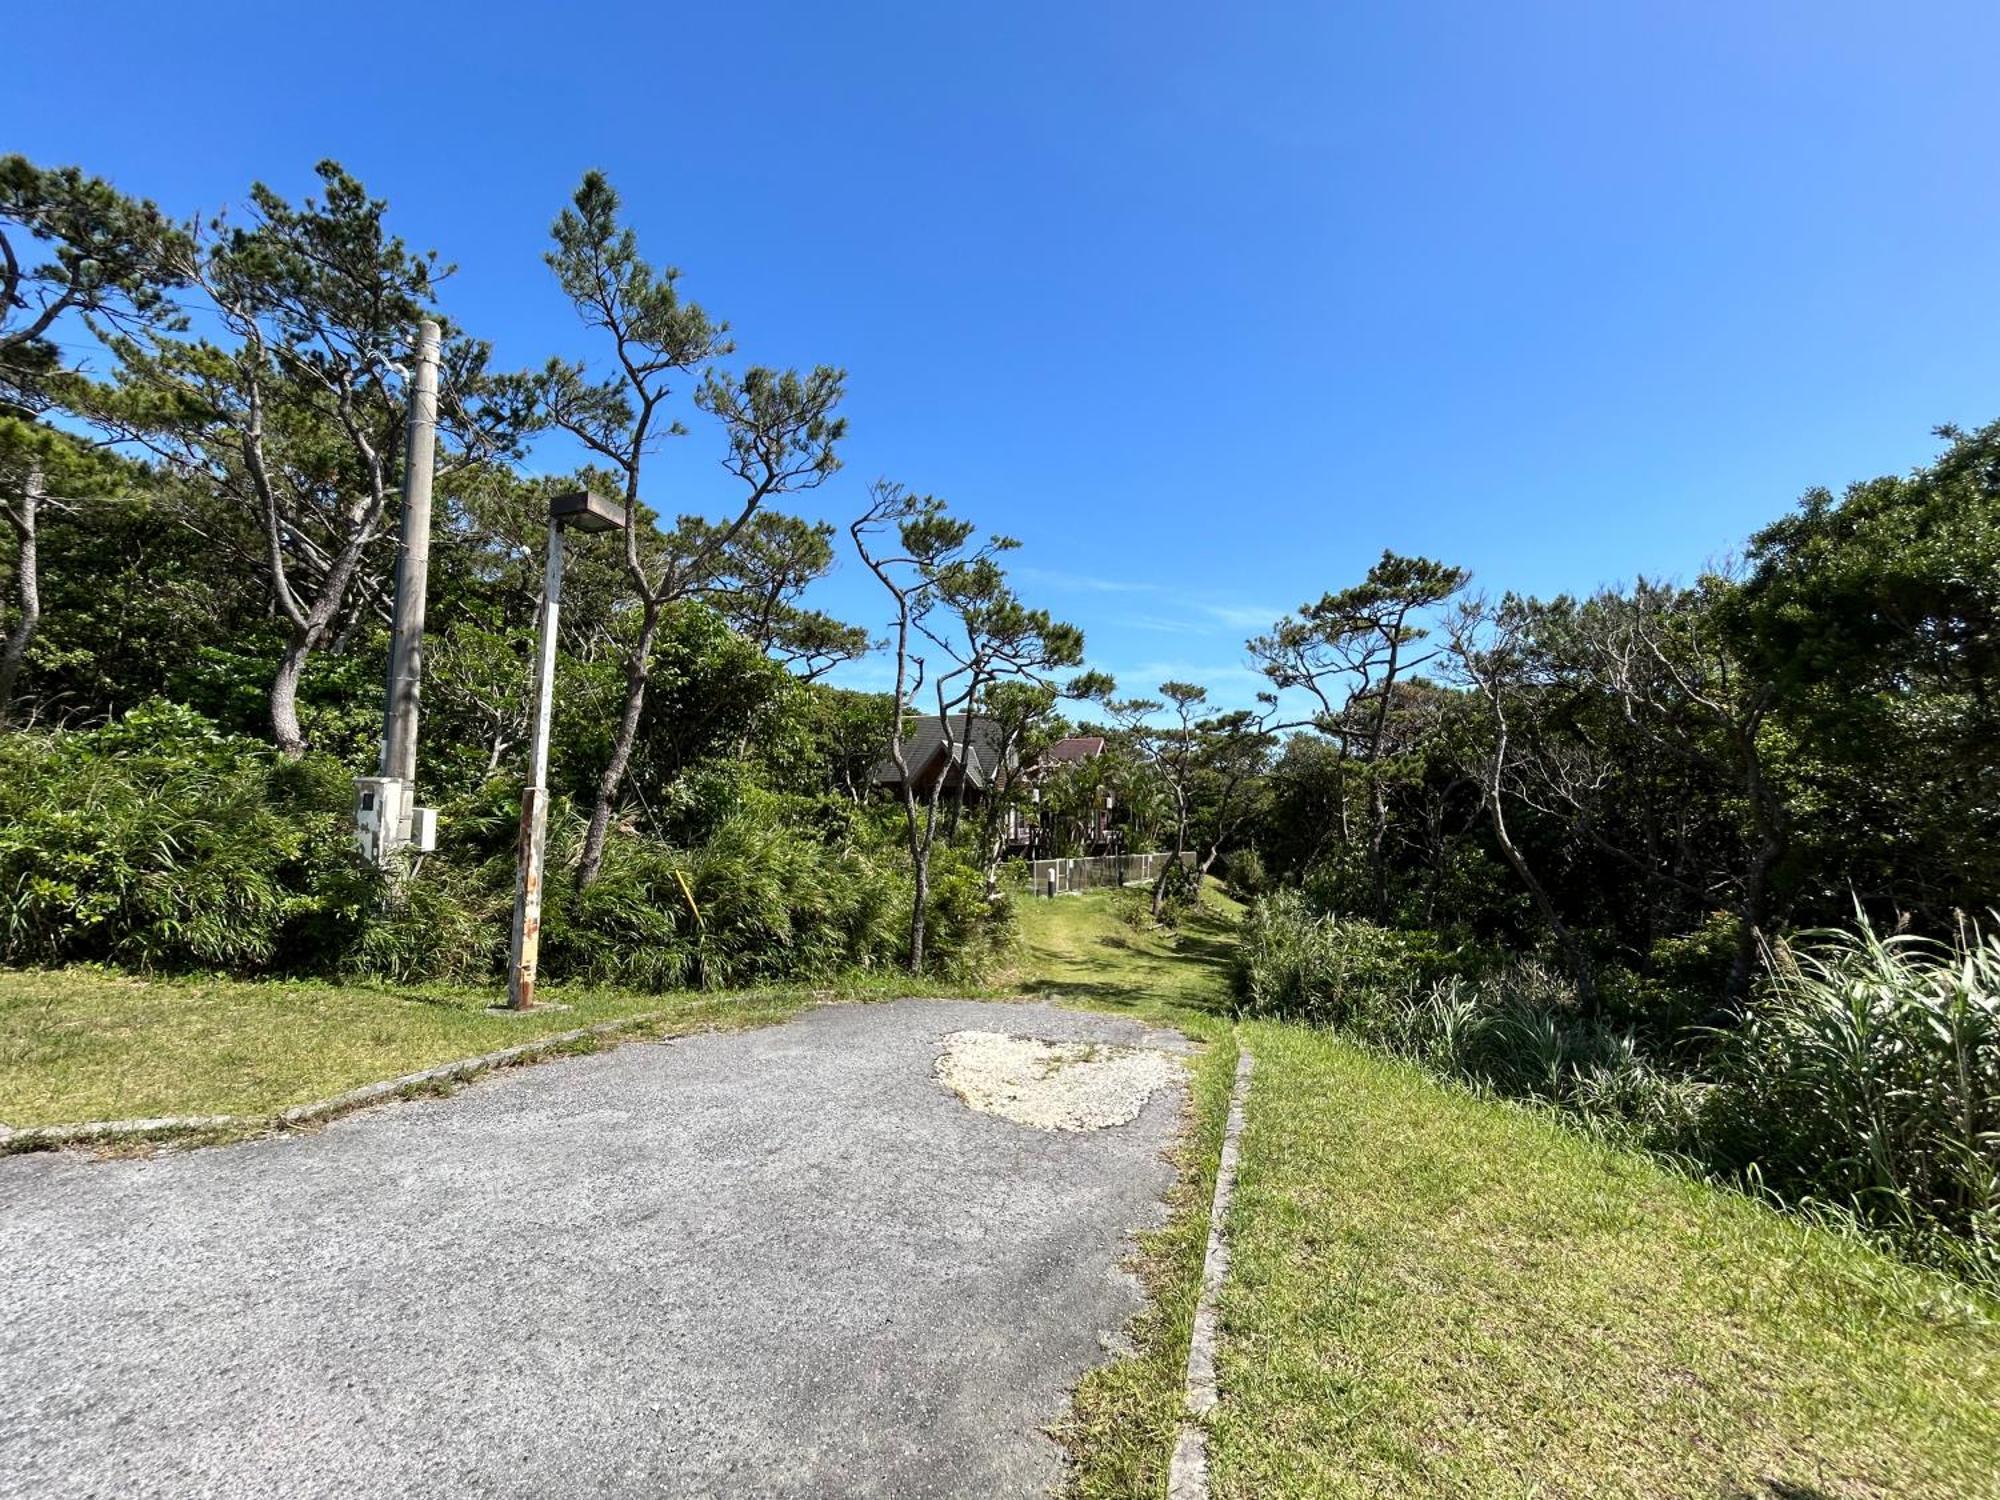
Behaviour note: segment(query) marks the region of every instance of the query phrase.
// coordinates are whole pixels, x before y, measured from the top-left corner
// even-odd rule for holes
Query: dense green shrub
[[[1729,1036],[1716,1055],[1717,1088],[1705,1121],[1708,1155],[1725,1165],[1756,1169],[1775,1189],[1855,1204],[1870,1219],[1892,1224],[1934,1224],[2000,1243],[2000,934],[1968,932],[1952,945],[1908,935],[1879,936],[1863,917],[1857,931],[1810,933],[1774,955],[1771,981],[1743,1028]]]
[[[1295,1018],[1333,1025],[1346,1024],[1358,1014],[1382,1011],[1404,1000],[1422,984],[1450,970],[1451,962],[1429,933],[1396,931],[1364,920],[1321,913],[1299,890],[1275,890],[1255,903],[1244,921],[1236,972],[1238,996],[1245,1013]]]
[[[720,821],[705,844],[685,851],[633,832],[612,840],[600,878],[581,894],[553,875],[544,913],[544,959],[547,973],[653,990],[694,985],[723,986],[829,977],[843,970],[887,968],[901,960],[907,941],[912,886],[894,851],[856,840],[840,846],[823,844],[785,823],[777,814],[778,799],[757,793]],[[935,855],[928,919],[933,968],[950,969],[973,961],[1003,935],[1010,906],[985,899],[983,880],[970,861],[941,846]],[[553,843],[552,870],[573,862],[581,823],[574,820]]]
[[[1224,866],[1224,876],[1231,892],[1237,899],[1249,903],[1268,890],[1269,882],[1262,857],[1254,848],[1245,848],[1228,854]]]
[[[504,969],[515,874],[516,794],[497,781],[446,809],[444,846],[392,884],[354,854],[348,821],[351,775],[330,757],[286,761],[261,742],[223,733],[191,709],[154,703],[101,730],[0,737],[0,961],[19,964],[99,961],[144,968],[496,982]],[[613,833],[599,880],[579,894],[572,881],[584,820],[565,799],[552,808],[541,971],[550,979],[577,979],[654,990],[810,979],[896,964],[906,947],[912,884],[894,843],[870,818],[829,816],[815,799],[778,796],[717,771],[692,790],[707,837],[683,849],[627,827]],[[935,856],[928,920],[933,968],[964,968],[1005,935],[1010,903],[987,901],[980,872],[965,852],[941,846]]]
[[[321,849],[335,828],[338,767],[315,761],[287,765],[260,743],[224,734],[189,708],[156,703],[136,709],[118,724],[86,732],[9,736],[0,741],[0,959],[16,964],[101,960],[144,968],[213,967],[242,973],[278,962],[283,932],[299,916],[306,889],[327,864]]]
[[[1731,913],[1713,913],[1697,930],[1656,939],[1638,969],[1610,963],[1599,968],[1596,980],[1606,1016],[1643,1034],[1651,1043],[1668,1048],[1693,1038],[1696,1030],[1716,1018],[1741,928],[1741,920]]]

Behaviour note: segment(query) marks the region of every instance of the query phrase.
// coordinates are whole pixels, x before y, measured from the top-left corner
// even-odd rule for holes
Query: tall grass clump
[[[1637,1033],[1583,1012],[1572,984],[1560,973],[1534,960],[1516,960],[1469,975],[1453,975],[1407,992],[1390,1003],[1353,1011],[1344,1029],[1358,1040],[1417,1060],[1435,1072],[1510,1097],[1557,1105],[1587,1120],[1594,1129],[1635,1145],[1682,1151],[1707,1087],[1654,1060]]]
[[[1238,952],[1236,981],[1240,1007],[1248,1014],[1299,1019],[1326,1025],[1344,1026],[1361,1014],[1389,1009],[1449,965],[1429,934],[1403,932],[1362,920],[1317,911],[1305,895],[1294,889],[1281,887],[1256,901],[1244,919]]]
[[[1237,978],[1240,1008],[1335,1026],[1358,1041],[1414,1059],[1437,1074],[1504,1096],[1558,1108],[1591,1132],[1650,1149],[1788,1204],[1877,1231],[1910,1255],[2000,1285],[2000,935],[1968,929],[1953,943],[1878,934],[1862,916],[1856,930],[1808,933],[1770,955],[1764,982],[1747,1016],[1729,1030],[1632,1024],[1584,1006],[1563,974],[1531,959],[1484,963],[1432,978],[1425,971],[1447,960],[1422,936],[1320,913],[1298,892],[1276,891],[1259,900],[1245,922]]]
[[[1741,1029],[1724,1038],[1713,1060],[1720,1086],[1708,1124],[1710,1154],[1725,1164],[1755,1168],[1777,1190],[1849,1203],[1873,1223],[1918,1234],[1938,1228],[1991,1244],[2000,1240],[2000,934],[1968,928],[1953,942],[1878,933],[1863,914],[1855,930],[1808,933],[1772,954],[1769,983]]]

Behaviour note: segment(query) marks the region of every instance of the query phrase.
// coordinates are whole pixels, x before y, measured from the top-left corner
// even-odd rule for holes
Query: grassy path
[[[1599,1146],[1549,1120],[1440,1085],[1410,1067],[1301,1026],[1246,1022],[1240,1036],[1258,1058],[1232,1228],[1235,1261],[1224,1301],[1223,1402],[1212,1431],[1214,1493],[1237,1500],[1360,1496],[1595,1497],[1969,1497],[2000,1496],[2000,1308],[1841,1237],[1680,1177],[1643,1156]],[[1197,1034],[1220,1034],[1233,906],[1218,902],[1175,941],[1133,930],[1102,895],[1025,908],[1023,984],[1090,1004],[1165,1010]],[[1141,1331],[1141,1357],[1086,1381],[1077,1408],[1085,1429],[1077,1490],[1087,1495],[1160,1496],[1200,1255],[1196,1228],[1181,1217],[1145,1258],[1161,1311]],[[1227,1090],[1212,1061],[1199,1078],[1191,1179],[1204,1211]]]
[[[1095,894],[1022,902],[1020,956],[1015,971],[1001,980],[1011,991],[1099,1009],[1132,1012],[1179,1028],[1205,1045],[1193,1063],[1190,1118],[1165,1228],[1142,1238],[1135,1269],[1149,1290],[1149,1305],[1127,1332],[1133,1353],[1088,1374],[1076,1392],[1070,1421],[1059,1434],[1072,1454],[1071,1494],[1091,1500],[1165,1495],[1168,1464],[1182,1419],[1184,1370],[1199,1291],[1212,1193],[1236,1061],[1236,1046],[1228,1012],[1228,961],[1238,907],[1213,893],[1208,907],[1171,936],[1126,919],[1137,911],[1132,899]]]

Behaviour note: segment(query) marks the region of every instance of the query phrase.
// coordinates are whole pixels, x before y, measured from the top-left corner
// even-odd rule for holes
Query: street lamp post
[[[511,937],[508,992],[509,1007],[520,1012],[532,1008],[537,972],[548,792],[546,787],[566,527],[587,533],[622,529],[625,523],[622,508],[584,490],[559,496],[550,504],[544,591],[538,630],[534,688],[534,713],[528,781],[522,794],[517,882]]]

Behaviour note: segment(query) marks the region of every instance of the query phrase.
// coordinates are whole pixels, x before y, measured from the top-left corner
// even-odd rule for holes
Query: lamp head
[[[598,532],[624,529],[625,522],[623,505],[582,490],[557,496],[550,503],[550,517],[565,528],[585,532]]]

